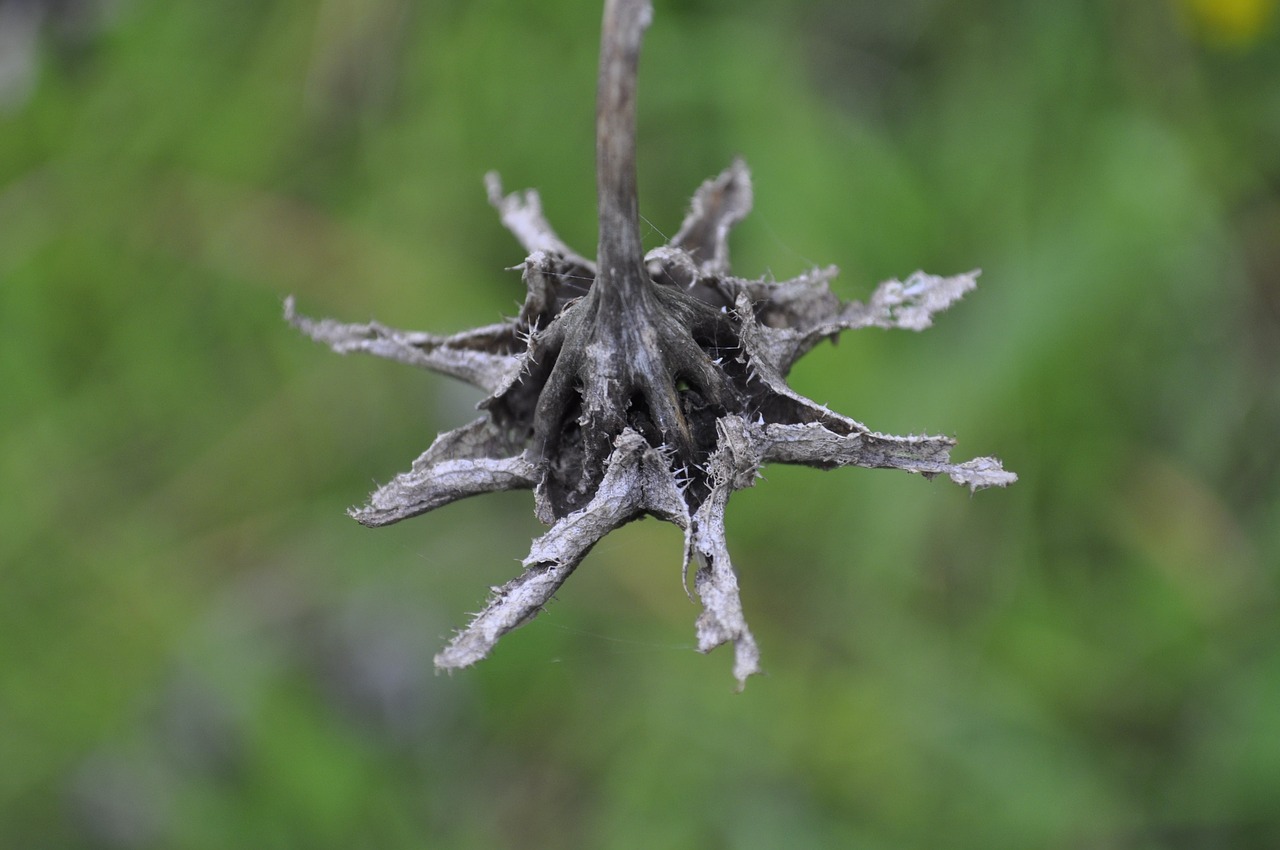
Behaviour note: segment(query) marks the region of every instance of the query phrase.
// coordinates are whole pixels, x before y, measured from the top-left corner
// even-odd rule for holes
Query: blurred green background
[[[597,2],[0,0],[0,846],[98,848],[1271,848],[1280,847],[1280,47],[1274,0],[1112,2],[659,0],[641,66],[640,187],[650,246],[677,229],[692,189],[740,153],[753,168],[757,208],[734,235],[735,271],[783,277],[836,262],[840,295],[863,298],[883,278],[984,268],[980,288],[924,334],[860,332],[814,351],[792,374],[797,389],[882,431],[956,435],[956,459],[996,453],[1022,478],[1011,490],[979,493],[890,472],[777,468],[730,504],[730,543],[767,673],[734,695],[729,650],[697,655],[675,528],[647,520],[606,538],[546,611],[476,669],[436,677],[430,658],[492,586],[513,577],[538,527],[527,492],[471,500],[386,530],[365,531],[342,514],[449,428],[469,420],[478,395],[448,380],[370,358],[339,358],[289,330],[279,315],[287,293],[308,313],[446,333],[514,312],[522,254],[485,202],[481,175],[497,168],[510,188],[536,187],[562,236],[594,254],[593,101],[599,18]]]

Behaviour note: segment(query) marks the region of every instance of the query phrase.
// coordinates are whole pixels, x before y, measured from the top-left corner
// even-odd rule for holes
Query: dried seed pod
[[[688,215],[670,243],[645,255],[641,247],[635,173],[635,88],[641,38],[651,16],[648,0],[605,0],[597,111],[597,162],[600,238],[595,264],[574,252],[552,231],[534,191],[504,195],[496,174],[486,177],[489,196],[505,225],[529,253],[522,270],[528,295],[518,317],[448,337],[301,317],[286,300],[286,318],[303,332],[339,352],[361,351],[451,375],[487,391],[482,418],[440,436],[424,454],[351,515],[368,526],[386,525],[471,495],[517,488],[534,489],[537,516],[552,528],[534,542],[522,574],[493,592],[487,604],[435,659],[438,668],[466,667],[486,657],[501,636],[536,615],[603,535],[646,514],[673,523],[686,533],[684,569],[697,562],[694,585],[703,607],[696,626],[700,652],[733,642],[738,685],[760,669],[758,649],[745,621],[725,538],[724,513],[732,491],[752,486],[763,463],[896,468],[930,477],[942,474],[973,490],[1016,481],[994,457],[953,464],[947,437],[899,437],[879,434],[790,390],[784,378],[795,362],[822,340],[862,326],[919,330],[976,285],[977,271],[944,278],[921,273],[880,285],[867,303],[841,301],[828,289],[836,269],[817,269],[788,281],[746,280],[729,274],[728,234],[752,207],[749,169],[740,160],[696,190]]]

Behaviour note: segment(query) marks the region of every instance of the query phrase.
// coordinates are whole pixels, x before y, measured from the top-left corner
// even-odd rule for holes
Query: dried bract
[[[487,604],[435,659],[438,668],[466,667],[487,656],[501,636],[537,614],[602,536],[647,514],[680,526],[685,536],[684,569],[695,563],[694,586],[703,608],[695,624],[700,652],[733,642],[738,683],[760,670],[757,647],[745,620],[725,538],[725,508],[732,492],[752,485],[765,463],[895,468],[929,477],[942,474],[973,490],[1016,481],[993,457],[952,464],[949,437],[881,435],[792,391],[784,379],[794,362],[823,340],[863,327],[920,329],[975,286],[976,272],[941,278],[921,272],[880,285],[866,303],[840,300],[828,287],[837,270],[830,266],[784,281],[742,279],[730,274],[728,231],[751,210],[750,172],[740,160],[698,188],[681,228],[667,245],[643,254],[640,245],[634,174],[634,89],[640,39],[650,15],[647,0],[607,0],[597,118],[597,156],[601,239],[595,264],[569,249],[545,220],[536,191],[504,195],[496,174],[487,176],[489,196],[506,226],[529,254],[522,267],[527,296],[517,317],[447,337],[302,317],[287,299],[285,315],[300,331],[340,353],[360,351],[454,376],[487,392],[479,420],[439,436],[412,467],[372,494],[368,505],[350,512],[361,524],[380,527],[480,493],[521,488],[534,490],[536,514],[551,530],[534,541],[522,575],[494,590]]]

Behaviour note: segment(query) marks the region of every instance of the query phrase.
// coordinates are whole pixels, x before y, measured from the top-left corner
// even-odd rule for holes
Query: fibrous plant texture
[[[480,419],[442,435],[404,472],[373,493],[367,506],[350,511],[365,526],[384,526],[472,495],[512,489],[533,489],[536,514],[551,529],[534,541],[521,575],[493,591],[483,610],[434,659],[438,669],[466,667],[486,657],[502,635],[537,615],[602,536],[646,514],[676,524],[685,535],[684,576],[694,564],[694,587],[703,609],[696,622],[698,649],[704,652],[731,641],[735,650],[734,674],[740,684],[759,670],[759,652],[744,617],[725,537],[725,508],[732,492],[753,485],[763,464],[771,462],[833,467],[895,468],[928,476],[945,475],[972,490],[1016,481],[993,457],[952,464],[948,437],[884,435],[795,393],[784,380],[792,365],[815,345],[844,331],[865,327],[925,329],[933,317],[975,286],[976,272],[943,278],[922,273],[881,284],[866,303],[841,301],[828,289],[837,269],[819,268],[787,281],[742,279],[729,273],[728,234],[753,203],[750,175],[740,160],[697,189],[682,227],[667,244],[645,254],[641,246],[635,172],[635,83],[641,39],[652,15],[648,0],[606,0],[597,106],[597,172],[600,237],[595,263],[564,245],[545,219],[535,191],[504,195],[496,174],[487,178],[490,201],[529,255],[522,266],[527,296],[517,317],[448,337],[302,317],[288,299],[285,316],[302,332],[340,353],[365,352],[460,378],[487,392]]]

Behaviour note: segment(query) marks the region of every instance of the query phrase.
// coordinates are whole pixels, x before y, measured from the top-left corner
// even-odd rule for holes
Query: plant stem
[[[597,102],[596,137],[599,237],[597,259],[598,273],[593,292],[599,306],[624,312],[643,301],[651,282],[645,269],[640,235],[636,170],[636,82],[641,41],[652,16],[650,0],[606,0],[603,17]]]

